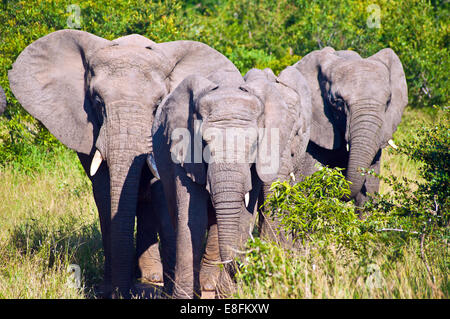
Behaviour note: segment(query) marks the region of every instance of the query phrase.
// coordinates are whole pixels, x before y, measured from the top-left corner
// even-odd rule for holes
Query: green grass
[[[419,181],[421,178],[418,173],[420,168],[420,165],[409,158],[405,155],[401,154],[394,154],[393,150],[389,145],[383,150],[381,164],[381,175],[387,176],[394,175],[400,178],[405,177],[411,180],[415,180]],[[425,123],[432,123],[434,120],[435,112],[431,111],[425,111],[422,109],[415,109],[407,108],[402,116],[402,120],[393,138],[397,146],[400,146],[408,140],[414,133],[417,130],[418,126],[417,120],[419,119]],[[380,187],[380,192],[384,194],[389,192],[392,189],[381,180]]]
[[[351,299],[372,298],[406,298],[411,299],[434,298],[449,298],[448,267],[448,255],[442,254],[446,247],[429,245],[428,250],[428,256],[434,256],[429,261],[433,266],[434,283],[418,253],[418,241],[411,241],[409,245],[404,245],[398,252],[398,257],[393,260],[379,251],[376,255],[366,259],[362,259],[352,251],[333,247],[321,248],[314,245],[305,247],[301,252],[293,252],[281,249],[278,245],[270,243],[256,243],[249,249],[244,263],[250,261],[252,266],[248,268],[243,267],[238,275],[238,290],[235,297],[240,298],[279,298],[283,299],[298,298],[326,299],[339,298]]]
[[[33,153],[31,157],[35,162],[35,172],[31,173],[18,167],[8,166],[0,169],[0,246],[0,298],[84,298],[92,296],[92,287],[101,280],[103,257],[97,212],[91,191],[90,182],[82,171],[75,154],[62,146],[53,152],[37,156]],[[67,267],[71,264],[79,264],[82,270],[82,284],[86,289],[77,290],[67,287],[68,274]]]
[[[90,182],[81,167],[75,153],[61,146],[56,146],[43,152],[43,147],[30,147],[30,152],[24,157],[21,165],[7,165],[0,169],[0,298],[93,298],[93,286],[100,283],[103,270],[103,255],[98,217],[91,190]],[[313,246],[294,255],[269,244],[266,265],[276,262],[276,274],[263,273],[264,281],[255,280],[252,284],[239,280],[237,298],[449,298],[449,286],[447,276],[449,262],[448,248],[428,241],[426,250],[428,261],[436,279],[433,283],[418,252],[418,241],[412,241],[410,245],[403,245],[395,260],[374,248],[373,257],[363,260],[350,251],[329,249],[325,252]],[[386,175],[390,171],[398,177],[417,178],[417,165],[402,156],[384,152],[382,173]],[[434,116],[419,110],[407,110],[394,139],[399,146],[414,128],[413,122],[417,117],[431,121]],[[70,288],[67,283],[68,277],[67,267],[71,264],[81,265],[83,290]],[[371,288],[368,284],[372,264],[381,272],[381,288]],[[383,184],[382,192],[390,191]]]

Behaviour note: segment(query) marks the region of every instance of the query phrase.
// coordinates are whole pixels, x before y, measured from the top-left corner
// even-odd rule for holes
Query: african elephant
[[[244,80],[239,72],[217,73],[209,77],[194,75],[185,78],[173,92],[167,96],[156,114],[153,129],[154,154],[166,197],[175,199],[168,203],[170,213],[175,219],[177,230],[177,246],[174,297],[191,298],[200,294],[199,270],[203,251],[202,247],[208,220],[208,214],[212,211],[217,224],[217,233],[213,237],[210,230],[206,250],[209,255],[217,254],[220,262],[227,268],[233,258],[239,241],[242,241],[243,221],[253,196],[258,195],[261,184],[273,181],[282,170],[291,168],[282,161],[291,161],[292,155],[290,140],[303,133],[299,107],[290,103],[298,98],[300,73],[294,68],[288,68],[275,81],[269,81],[264,71],[255,71]],[[249,191],[251,195],[249,204],[245,203]],[[247,223],[251,225],[251,218],[245,218]]]
[[[381,150],[388,144],[400,121],[408,100],[407,86],[402,64],[392,49],[386,48],[367,58],[362,58],[354,51],[336,51],[329,46],[320,50],[311,52],[294,65],[305,77],[311,89],[312,117],[310,140],[307,149],[307,159],[302,170],[303,175],[310,175],[316,170],[315,163],[319,162],[323,165],[345,168],[346,178],[350,183],[351,198],[355,199],[355,203],[359,210],[367,199],[367,194],[379,191],[379,180],[372,176],[363,176],[358,168],[373,169],[379,174]]]
[[[0,116],[5,111],[7,104],[6,96],[4,92],[2,87],[0,87]]]
[[[250,80],[256,77],[266,77],[268,81],[272,82],[283,98],[290,111],[288,119],[284,124],[288,127],[292,127],[291,135],[288,140],[288,145],[280,160],[281,166],[275,180],[284,181],[294,183],[301,178],[302,169],[304,165],[306,149],[310,138],[311,112],[311,97],[310,90],[305,78],[293,67],[286,67],[277,78],[270,69],[261,70],[253,69],[248,72],[244,78]],[[260,236],[264,238],[276,241],[283,245],[290,246],[292,242],[287,234],[279,227],[277,218],[272,216],[267,216],[265,209],[260,206],[264,204],[271,192],[270,189],[274,180],[271,180],[266,182],[262,182],[259,193],[257,210],[259,213],[259,224]]]
[[[236,72],[235,66],[219,52],[202,43],[191,41],[177,41],[158,44],[142,36],[132,35],[110,41],[86,32],[74,30],[59,30],[39,39],[27,47],[18,57],[9,73],[10,86],[15,96],[26,110],[44,124],[52,134],[68,147],[76,151],[83,166],[92,181],[94,197],[99,212],[105,256],[104,278],[106,295],[129,297],[134,287],[132,278],[135,252],[133,231],[137,215],[137,230],[136,247],[142,271],[152,274],[160,271],[160,266],[156,232],[159,227],[165,273],[171,275],[170,265],[174,259],[174,233],[167,218],[166,206],[160,182],[155,180],[156,175],[152,165],[144,165],[145,161],[152,163],[152,147],[151,125],[157,108],[162,99],[188,75],[193,73],[206,76],[219,70]],[[171,283],[170,279],[164,277],[165,283]],[[146,270],[146,265],[153,269]]]

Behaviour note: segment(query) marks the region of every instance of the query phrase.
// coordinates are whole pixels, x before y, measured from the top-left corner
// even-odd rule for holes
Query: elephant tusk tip
[[[249,203],[249,193],[248,191],[245,195],[245,206],[247,207]]]
[[[160,180],[160,176],[159,173],[157,169],[156,163],[152,155],[153,154],[148,154],[146,161],[147,161],[147,164],[150,170],[155,177],[156,178],[159,180]]]
[[[103,160],[101,153],[97,150],[96,151],[93,158],[93,159],[91,163],[90,170],[90,176],[94,176],[95,175]]]
[[[292,173],[291,171],[290,176],[293,182],[297,181],[296,180],[295,176],[293,172]]]
[[[398,147],[391,138],[390,140],[389,138],[388,144],[395,149],[398,149]]]

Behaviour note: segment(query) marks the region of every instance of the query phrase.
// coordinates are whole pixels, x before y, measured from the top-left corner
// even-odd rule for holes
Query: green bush
[[[415,123],[418,129],[407,141],[399,144],[399,148],[396,153],[405,155],[420,165],[419,174],[422,180],[418,181],[405,178],[400,180],[395,175],[381,176],[371,173],[382,179],[387,184],[391,186],[393,191],[388,194],[373,194],[373,199],[366,204],[366,211],[377,211],[396,216],[391,227],[400,228],[406,231],[419,233],[445,240],[450,239],[448,229],[450,225],[450,170],[449,166],[450,160],[450,123],[449,116],[450,111],[448,107],[443,107],[436,115],[436,120],[433,125],[425,124],[419,120]]]

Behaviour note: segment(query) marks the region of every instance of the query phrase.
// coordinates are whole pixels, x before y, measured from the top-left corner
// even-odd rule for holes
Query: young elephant
[[[161,275],[157,237],[158,230],[163,246],[164,261],[169,262],[174,252],[174,234],[170,227],[170,221],[165,222],[166,206],[160,182],[149,183],[157,176],[144,164],[152,150],[151,125],[157,108],[163,98],[170,92],[189,74],[198,74],[207,76],[220,70],[238,72],[236,68],[226,57],[203,43],[191,41],[177,41],[158,44],[136,34],[110,41],[83,31],[71,30],[60,30],[38,39],[23,50],[8,73],[12,92],[26,110],[44,124],[52,134],[68,147],[76,151],[85,170],[92,182],[94,196],[99,213],[105,257],[104,271],[105,291],[106,297],[116,290],[124,297],[129,297],[133,288],[134,255],[138,255],[143,276],[150,280],[160,281]],[[134,224],[137,216],[136,251],[134,245]],[[170,264],[164,271],[170,274]],[[170,284],[171,280],[165,277],[165,282]]]
[[[209,246],[214,254],[214,244],[218,243],[219,262],[227,264],[233,259],[241,234],[240,224],[243,220],[242,216],[248,214],[244,200],[248,192],[258,195],[261,182],[269,183],[285,170],[288,176],[292,165],[283,163],[284,159],[292,162],[291,139],[297,139],[306,145],[305,128],[299,108],[292,107],[291,102],[301,94],[299,85],[300,73],[293,68],[289,68],[274,81],[269,81],[266,72],[256,70],[244,80],[239,73],[218,74],[208,78],[196,75],[187,77],[166,99],[158,111],[153,128],[153,135],[155,158],[166,197],[174,200],[168,202],[169,211],[174,218],[177,229],[177,244],[174,297],[192,298],[200,292],[199,274],[203,242],[207,225],[208,209],[213,212],[217,221],[217,236],[208,235],[207,254]],[[258,176],[251,176],[253,171]]]
[[[315,163],[319,162],[323,165],[345,168],[346,177],[350,184],[351,198],[355,198],[357,207],[362,207],[368,194],[379,190],[379,180],[370,176],[361,176],[360,168],[373,169],[379,174],[381,150],[389,143],[392,136],[401,120],[402,114],[408,102],[407,84],[401,62],[392,49],[384,49],[372,56],[364,59],[352,51],[336,51],[329,46],[321,50],[311,52],[294,65],[306,78],[311,89],[312,111],[311,139],[307,149],[307,161],[301,172],[307,176],[316,170]]]

